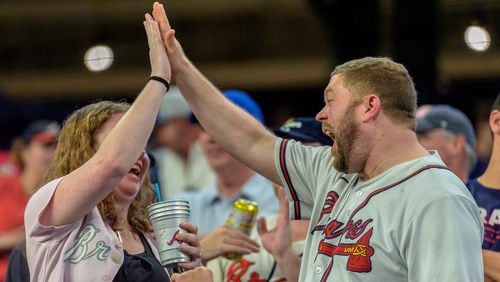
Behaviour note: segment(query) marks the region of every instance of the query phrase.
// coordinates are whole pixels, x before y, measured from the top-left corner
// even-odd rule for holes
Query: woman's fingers
[[[178,263],[179,266],[185,269],[193,269],[197,267],[202,266],[201,259],[199,258],[195,260],[190,262],[182,262]]]
[[[200,248],[198,247],[193,246],[185,244],[181,244],[180,246],[179,244],[179,251],[180,251],[194,259],[200,258],[201,254]]]
[[[146,33],[147,37],[148,45],[151,50],[152,44],[152,34],[151,23],[148,19],[148,14],[145,14],[145,21],[143,23]]]
[[[201,252],[199,247],[191,246],[192,245],[181,244],[183,245],[179,245],[179,251],[187,255],[191,258],[190,262],[179,263],[179,267],[180,266],[184,268],[191,269],[202,265],[201,262]]]
[[[198,232],[198,226],[190,222],[184,221],[186,222],[181,222],[179,226],[183,229],[190,233],[195,234],[199,233]]]
[[[184,242],[188,244],[199,248],[200,244],[198,236],[196,234],[188,233],[179,233],[178,235],[177,233],[176,239]]]

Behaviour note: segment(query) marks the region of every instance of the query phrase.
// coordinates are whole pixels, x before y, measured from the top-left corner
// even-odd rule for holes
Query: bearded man
[[[323,131],[335,140],[332,147],[309,147],[294,141],[278,138],[243,110],[233,105],[196,68],[185,55],[170,26],[162,5],[155,2],[153,14],[160,27],[177,85],[205,130],[224,148],[243,163],[275,182],[285,185],[291,204],[291,216],[296,219],[310,219],[307,241],[301,264],[300,281],[483,281],[483,272],[481,248],[482,236],[482,225],[477,206],[461,180],[444,166],[437,153],[425,150],[418,142],[415,130],[416,93],[412,79],[404,66],[386,58],[365,58],[351,61],[336,67],[324,92],[325,105],[315,118],[323,124]],[[290,254],[285,251],[281,255],[285,257]]]

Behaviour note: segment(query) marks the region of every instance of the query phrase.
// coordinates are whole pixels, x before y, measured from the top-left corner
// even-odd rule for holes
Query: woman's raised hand
[[[149,48],[149,52],[151,68],[151,76],[157,76],[162,78],[170,82],[171,80],[171,69],[169,60],[164,47],[159,28],[157,23],[150,14],[145,14],[145,18],[144,25],[146,31]]]

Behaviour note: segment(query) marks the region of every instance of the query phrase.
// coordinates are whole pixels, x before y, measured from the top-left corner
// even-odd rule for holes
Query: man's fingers
[[[228,253],[232,252],[245,255],[249,254],[253,252],[257,252],[250,248],[247,248],[241,245],[231,245],[227,244],[229,245],[224,245],[221,247],[221,251],[224,253]]]
[[[260,235],[264,234],[268,232],[267,225],[265,218],[262,217],[258,219],[258,232]]]
[[[279,206],[280,204],[279,211],[279,217],[277,225],[284,225],[282,224],[288,225],[290,220],[289,217],[289,202],[283,187],[278,187],[277,191],[277,195],[279,200]]]
[[[260,250],[260,245],[259,247],[258,243],[251,239],[243,239],[229,238],[224,241],[224,246],[232,249],[226,250],[229,251],[234,248],[241,250],[245,250],[249,252],[256,252]]]
[[[161,32],[164,33],[170,30],[171,28],[163,6],[164,5],[157,3],[159,2],[155,2],[153,5],[153,16],[154,18],[159,24]]]

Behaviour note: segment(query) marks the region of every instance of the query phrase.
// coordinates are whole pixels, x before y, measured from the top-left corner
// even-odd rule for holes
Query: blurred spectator
[[[39,120],[30,123],[24,131],[21,137],[15,139],[11,149],[11,159],[17,166],[20,173],[14,171],[10,174],[0,174],[0,208],[2,211],[0,214],[0,281],[3,281],[6,272],[10,251],[19,243],[24,239],[24,210],[30,196],[39,185],[53,157],[54,152],[60,128],[60,126],[56,121],[46,120]]]
[[[213,272],[215,281],[297,281],[300,265],[300,258],[303,253],[309,220],[290,220],[288,211],[289,205],[282,186],[274,185],[275,191],[280,203],[279,214],[259,219],[259,228],[254,228],[250,237],[258,244],[264,246],[258,252],[247,254],[240,260],[229,260],[221,256],[223,254],[222,250],[229,250],[234,251],[238,250],[238,241],[231,241],[228,237],[234,232],[227,227],[221,227],[217,230],[225,230],[225,233],[218,232],[218,236],[222,233],[221,238],[207,242],[208,235],[201,240],[203,261],[207,261],[218,255],[217,259],[210,260],[207,265]],[[312,118],[306,117],[296,117],[288,120],[280,127],[273,130],[279,137],[296,140],[306,145],[313,146],[319,146],[332,145],[332,139],[323,134],[321,123]],[[292,258],[284,258],[283,254],[286,254]],[[231,242],[233,242],[235,246],[231,246]]]
[[[476,102],[474,106],[474,114],[476,118],[475,122],[474,127],[476,131],[476,145],[475,149],[477,156],[477,162],[475,167],[471,173],[469,179],[474,179],[478,177],[483,174],[486,169],[488,165],[491,153],[492,145],[492,137],[489,120],[491,111],[491,106],[494,102],[494,99],[483,99]]]
[[[6,150],[0,150],[0,177],[8,177],[12,176],[17,173],[18,173],[18,169],[17,167],[12,161],[10,157],[10,152]]]
[[[416,114],[416,131],[419,142],[428,150],[437,150],[444,163],[461,179],[465,182],[469,179],[469,176],[476,163],[476,155],[474,150],[476,142],[475,133],[472,124],[465,114],[459,110],[447,105],[423,105],[418,108]]]
[[[229,153],[217,144],[208,133],[202,132],[199,137],[202,149],[210,165],[215,173],[216,179],[209,187],[205,188],[198,192],[188,192],[175,195],[174,198],[189,200],[191,209],[190,221],[198,226],[199,234],[204,234],[225,223],[234,203],[237,199],[242,198],[259,203],[259,214],[264,215],[275,214],[278,209],[278,203],[271,186],[271,182],[231,156]],[[224,92],[227,98],[237,105],[251,114],[256,119],[263,123],[264,121],[262,112],[259,106],[247,93],[236,90],[230,90]]]
[[[193,123],[190,118],[191,114],[191,110],[180,93],[178,87],[171,87],[168,94],[164,96],[153,137],[153,145],[158,148],[153,152],[158,162],[158,168],[159,180],[162,193],[163,199],[168,199],[179,192],[186,191],[197,191],[213,183],[214,179],[213,173],[201,149],[198,139],[199,134],[202,130],[198,123]]]
[[[490,129],[493,135],[493,146],[489,163],[485,172],[481,176],[476,179],[471,179],[467,184],[478,205],[483,220],[484,228],[484,238],[482,246],[483,250],[483,259],[485,275],[485,281],[500,281],[500,187],[500,93],[495,101],[491,111],[489,121]]]

